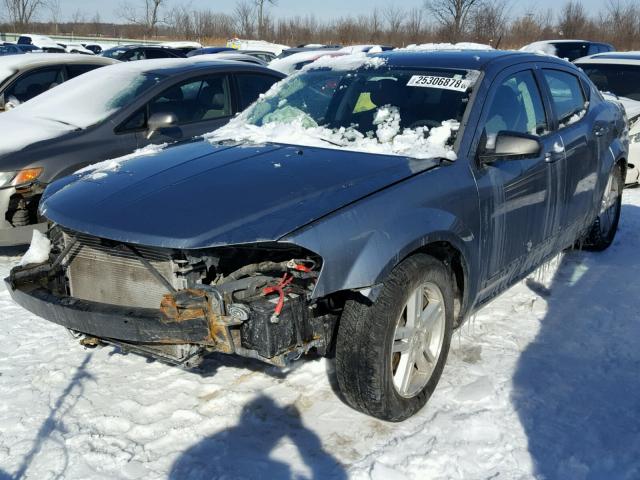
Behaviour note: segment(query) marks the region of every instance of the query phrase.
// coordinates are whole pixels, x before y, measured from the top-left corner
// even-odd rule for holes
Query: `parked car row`
[[[248,63],[167,59],[109,65],[67,81],[0,117],[1,206],[6,213],[2,237],[8,244],[37,226],[30,249],[5,281],[13,300],[35,314],[69,329],[86,346],[109,344],[188,367],[210,352],[231,353],[284,367],[309,352],[335,356],[338,385],[346,402],[357,410],[391,422],[406,419],[424,407],[442,375],[454,329],[491,300],[563,250],[577,244],[598,251],[611,245],[618,226],[624,177],[629,159],[629,126],[621,103],[606,99],[583,70],[563,59],[524,52],[443,50],[344,54],[310,63],[288,78],[270,69]]]

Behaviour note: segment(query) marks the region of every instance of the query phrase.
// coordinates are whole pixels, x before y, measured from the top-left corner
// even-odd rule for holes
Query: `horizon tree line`
[[[640,0],[608,0],[597,11],[588,11],[579,0],[568,0],[555,12],[551,9],[514,13],[513,0],[424,0],[421,5],[406,8],[391,4],[382,8],[374,8],[367,12],[323,20],[314,15],[287,16],[278,11],[278,0],[237,0],[232,14],[209,9],[198,9],[188,5],[177,5],[170,0],[148,0],[122,1],[117,12],[118,22],[103,22],[98,11],[91,17],[78,9],[67,21],[61,22],[61,0],[1,0],[0,31],[19,33],[30,29],[45,34],[70,34],[90,36],[197,40],[205,44],[218,44],[234,37],[265,40],[290,45],[314,43],[333,44],[385,44],[400,46],[416,43],[469,41],[488,44],[498,48],[514,48],[539,40],[561,38],[580,38],[611,43],[618,49],[640,48]]]

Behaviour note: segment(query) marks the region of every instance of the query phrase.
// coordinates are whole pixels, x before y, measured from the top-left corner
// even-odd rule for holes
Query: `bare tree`
[[[422,36],[424,27],[423,10],[419,8],[415,7],[408,11],[407,20],[405,24],[405,28],[407,37],[410,43],[418,43]]]
[[[390,5],[383,10],[383,15],[386,21],[387,27],[387,32],[389,39],[397,37],[400,31],[406,15],[403,9],[394,5]]]
[[[489,44],[496,48],[500,47],[508,27],[507,14],[507,5],[505,0],[497,0],[492,3],[486,5],[475,13],[471,20],[471,32],[474,41],[481,43]]]
[[[147,34],[157,36],[157,29],[160,22],[160,8],[167,2],[164,0],[142,0],[143,4],[140,8],[131,7],[129,2],[123,2],[120,7],[121,14],[121,18],[130,23],[142,26],[145,28]]]
[[[255,5],[257,9],[258,17],[258,35],[261,39],[264,36],[266,27],[264,8],[265,10],[265,4],[277,5],[277,0],[255,0]]]
[[[582,4],[576,0],[569,0],[564,6],[560,12],[558,26],[560,34],[568,38],[574,38],[579,36],[591,28],[591,22],[587,15],[585,10]]]
[[[254,23],[253,19],[254,13],[254,5],[245,0],[244,0],[237,3],[234,12],[235,24],[236,32],[239,36],[247,38],[252,38],[254,33]]]
[[[448,32],[449,39],[452,43],[459,41],[465,33],[471,17],[480,7],[484,5],[485,0],[425,0],[424,6],[427,11],[431,13],[436,21]]]
[[[42,9],[46,6],[46,0],[3,0],[2,3],[4,6],[5,14],[8,18],[9,22],[13,24],[17,30],[18,29],[27,26],[34,19],[36,12]]]
[[[54,34],[58,34],[59,21],[60,17],[61,9],[60,0],[49,0],[47,4],[50,14],[50,20],[54,27]]]

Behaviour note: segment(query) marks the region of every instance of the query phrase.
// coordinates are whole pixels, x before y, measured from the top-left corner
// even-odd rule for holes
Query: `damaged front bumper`
[[[7,288],[14,301],[35,315],[84,335],[93,341],[118,345],[125,349],[181,365],[193,356],[194,349],[186,350],[174,347],[174,353],[167,354],[173,347],[188,346],[195,347],[203,353],[214,352],[244,356],[282,367],[315,347],[323,347],[329,343],[333,324],[327,316],[311,320],[303,316],[300,302],[287,302],[277,323],[268,320],[273,305],[265,299],[250,305],[233,304],[216,287],[204,285],[198,288],[185,289],[164,295],[158,309],[113,305],[75,298],[64,293],[64,274],[55,264],[47,263],[14,268],[5,280]]]

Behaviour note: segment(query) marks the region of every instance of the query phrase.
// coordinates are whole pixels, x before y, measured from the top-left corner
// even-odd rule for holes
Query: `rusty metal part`
[[[164,317],[164,321],[177,323],[197,319],[206,319],[209,327],[210,335],[209,342],[215,350],[224,353],[235,353],[235,345],[229,328],[243,323],[234,317],[224,315],[222,298],[217,290],[210,288],[202,289],[187,289],[165,295],[162,300],[160,309]]]

